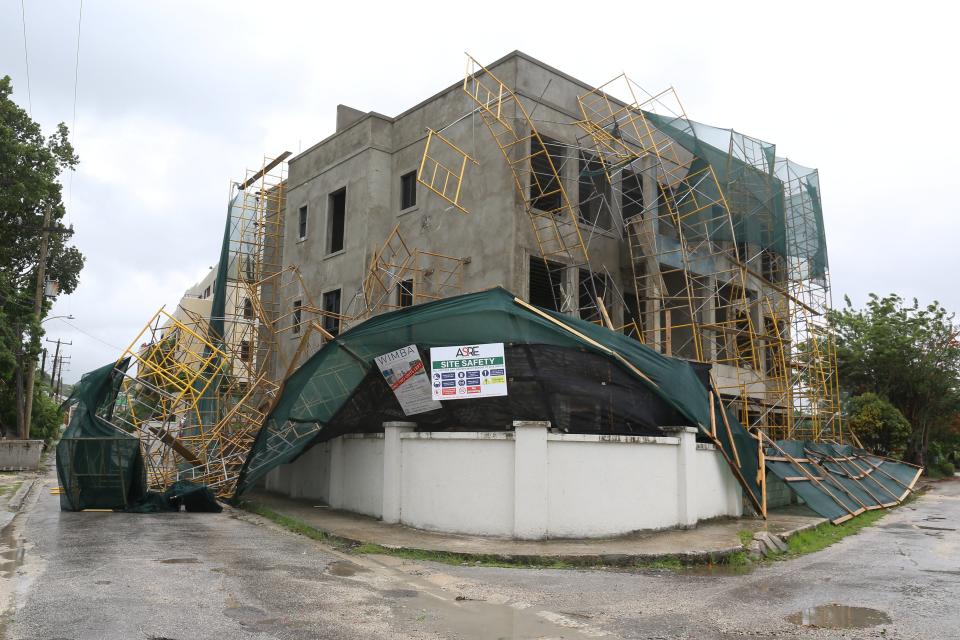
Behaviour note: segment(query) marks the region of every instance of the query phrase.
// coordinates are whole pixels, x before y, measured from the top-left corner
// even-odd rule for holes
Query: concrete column
[[[401,433],[413,431],[416,427],[416,423],[410,422],[383,422],[384,432],[383,465],[382,519],[386,523],[400,523],[401,514],[402,446]]]
[[[514,537],[522,539],[541,539],[546,536],[548,515],[547,502],[547,435],[550,425],[550,421],[514,421],[515,478],[514,483]]]
[[[680,441],[677,454],[678,526],[685,528],[694,527],[697,522],[695,495],[696,487],[695,467],[696,459],[696,437],[697,429],[693,427],[664,427],[661,429],[678,437]]]
[[[328,504],[333,508],[342,508],[343,504],[343,472],[344,466],[343,437],[339,436],[330,441],[331,449],[329,471],[330,475],[329,482],[329,493]]]

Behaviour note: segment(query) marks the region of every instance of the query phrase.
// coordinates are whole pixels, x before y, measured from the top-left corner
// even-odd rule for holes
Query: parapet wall
[[[348,435],[314,447],[295,462],[275,469],[267,477],[266,488],[295,498],[303,498],[422,529],[465,534],[513,537],[526,539],[607,537],[645,530],[695,526],[700,519],[742,515],[741,489],[714,446],[696,443],[694,429],[679,428],[669,437],[609,436],[551,433],[547,422],[515,422],[515,432],[415,432],[411,423],[386,423],[384,434]]]

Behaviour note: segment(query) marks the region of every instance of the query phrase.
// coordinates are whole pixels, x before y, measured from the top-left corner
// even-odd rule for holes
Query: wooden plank
[[[806,476],[819,488],[830,497],[843,509],[852,515],[857,514],[838,498],[825,486],[794,458],[784,450],[774,441],[767,435],[763,434],[764,438]]]
[[[238,186],[238,190],[242,191],[249,187],[266,174],[285,160],[285,159],[291,155],[290,151],[285,151],[276,158]]]

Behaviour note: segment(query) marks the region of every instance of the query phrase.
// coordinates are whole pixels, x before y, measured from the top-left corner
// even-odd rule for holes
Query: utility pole
[[[44,215],[34,303],[34,314],[39,325],[44,295],[46,268],[49,246],[50,225],[52,214],[52,206],[47,204]],[[29,432],[31,421],[36,363],[34,358],[31,354],[25,364],[27,369],[26,374],[26,396],[24,404],[20,438],[24,440],[29,439]]]
[[[57,377],[57,371],[58,361],[62,365],[62,359],[58,358],[60,351],[61,344],[68,345],[72,345],[72,341],[68,342],[64,342],[60,339],[55,340],[47,339],[46,341],[50,343],[56,343],[56,344],[53,362],[53,366],[50,377],[51,389],[55,389],[55,384]],[[43,371],[43,367],[41,367],[41,372]]]
[[[61,356],[60,366],[58,372],[58,377],[56,389],[56,394],[59,400],[62,396],[62,378],[64,361],[69,364],[70,357],[66,356]]]

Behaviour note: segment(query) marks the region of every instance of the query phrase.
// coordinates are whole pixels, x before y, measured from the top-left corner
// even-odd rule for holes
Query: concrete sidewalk
[[[621,537],[601,539],[562,539],[535,541],[441,533],[420,530],[318,505],[315,501],[299,500],[263,491],[250,491],[245,499],[331,535],[355,543],[370,543],[393,549],[405,549],[493,557],[507,561],[559,560],[577,564],[629,564],[639,561],[649,561],[670,556],[689,562],[706,561],[744,550],[739,537],[739,531],[767,531],[784,539],[796,532],[814,527],[826,521],[805,507],[792,507],[771,511],[767,521],[757,518],[723,519],[702,523],[694,529],[636,533]]]

